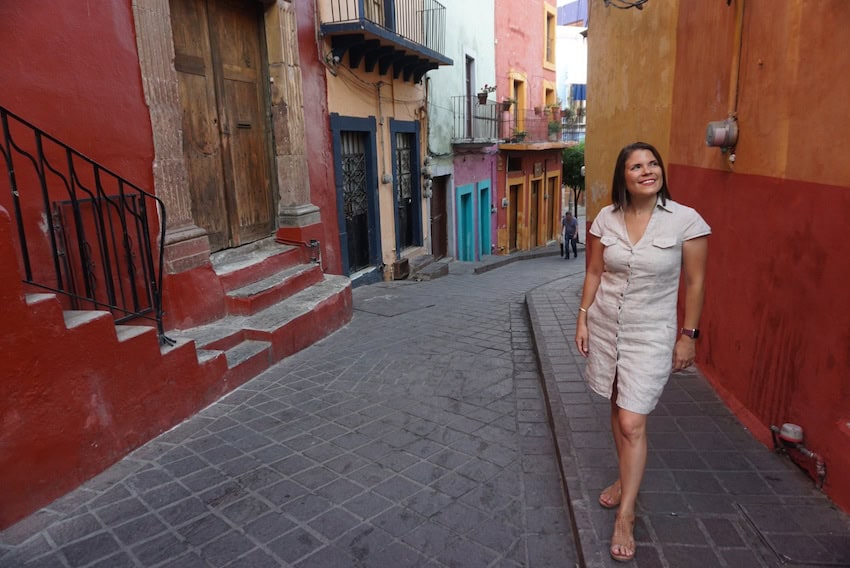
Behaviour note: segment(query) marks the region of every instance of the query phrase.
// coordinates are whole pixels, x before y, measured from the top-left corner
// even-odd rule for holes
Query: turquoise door
[[[479,215],[478,227],[479,257],[485,255],[491,254],[491,214],[490,207],[491,203],[490,188],[490,180],[478,183],[478,193]]]
[[[463,261],[471,261],[475,260],[475,251],[474,210],[473,206],[474,186],[470,185],[460,186],[457,190],[457,259]]]

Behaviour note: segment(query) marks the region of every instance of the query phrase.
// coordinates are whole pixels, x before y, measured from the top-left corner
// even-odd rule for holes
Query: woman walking
[[[647,460],[646,422],[648,414],[654,409],[671,372],[686,368],[694,362],[699,319],[702,311],[707,253],[707,237],[712,230],[696,211],[673,201],[668,188],[663,162],[657,150],[650,144],[638,142],[622,148],[615,165],[612,184],[611,205],[602,209],[592,225],[587,241],[589,257],[578,317],[575,341],[579,352],[588,359],[586,374],[589,385],[593,390],[611,400],[611,426],[619,463],[619,477],[600,494],[599,503],[606,508],[618,508],[610,548],[612,559],[619,561],[630,561],[636,552],[633,533],[636,500]],[[682,329],[676,326],[679,279],[682,273],[685,281],[684,315]]]

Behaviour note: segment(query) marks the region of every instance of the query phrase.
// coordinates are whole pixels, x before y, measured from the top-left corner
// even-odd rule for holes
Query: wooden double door
[[[241,0],[170,0],[171,18],[175,49],[175,66],[178,74],[180,102],[182,108],[183,150],[188,169],[192,211],[195,224],[207,230],[212,251],[241,245],[267,236],[274,230],[275,189],[271,174],[272,160],[263,17],[260,3]]]

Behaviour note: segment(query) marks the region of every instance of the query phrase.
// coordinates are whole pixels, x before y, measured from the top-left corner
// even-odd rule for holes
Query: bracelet
[[[579,307],[578,310],[581,312],[585,312],[583,313],[587,314],[587,309],[583,307]]]

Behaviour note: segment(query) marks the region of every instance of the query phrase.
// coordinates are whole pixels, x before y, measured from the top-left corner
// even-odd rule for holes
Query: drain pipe
[[[279,237],[275,237],[275,242],[295,246],[301,246],[310,249],[310,258],[311,262],[321,265],[321,253],[320,242],[315,239],[311,239],[308,241],[302,241],[287,239]]]
[[[822,489],[827,472],[826,465],[821,456],[805,447],[803,443],[803,429],[799,425],[788,423],[784,423],[781,428],[774,425],[770,426],[774,449],[777,453],[781,453],[787,455],[796,463],[793,455],[788,451],[790,450],[798,452],[815,464],[818,489]]]

